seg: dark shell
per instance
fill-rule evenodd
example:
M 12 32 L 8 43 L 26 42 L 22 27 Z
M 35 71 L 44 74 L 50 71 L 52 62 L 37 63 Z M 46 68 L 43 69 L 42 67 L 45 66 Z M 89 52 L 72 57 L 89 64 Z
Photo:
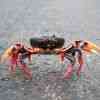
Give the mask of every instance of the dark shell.
M 30 41 L 31 46 L 33 47 L 45 49 L 52 49 L 61 48 L 64 44 L 65 41 L 64 38 L 60 38 L 53 36 L 49 37 L 45 37 L 35 38 L 31 38 Z

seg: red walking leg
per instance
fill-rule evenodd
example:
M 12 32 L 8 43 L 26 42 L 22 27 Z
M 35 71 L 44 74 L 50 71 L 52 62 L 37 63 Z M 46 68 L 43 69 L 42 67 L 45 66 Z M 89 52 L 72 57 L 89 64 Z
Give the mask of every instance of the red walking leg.
M 28 68 L 26 64 L 19 63 L 21 64 L 19 66 L 22 71 L 26 77 L 27 78 L 31 80 L 32 78 L 32 73 L 30 69 Z
M 16 69 L 17 62 L 15 58 L 11 58 L 10 61 L 10 65 L 8 69 L 11 73 L 13 73 L 17 70 Z
M 64 78 L 70 79 L 72 75 L 73 69 L 73 68 L 72 64 L 69 64 L 66 71 L 64 75 Z
M 60 53 L 60 60 L 62 64 L 64 60 L 64 53 Z
M 82 56 L 80 56 L 78 57 L 79 67 L 77 71 L 77 74 L 79 77 L 82 70 L 83 66 L 83 60 Z

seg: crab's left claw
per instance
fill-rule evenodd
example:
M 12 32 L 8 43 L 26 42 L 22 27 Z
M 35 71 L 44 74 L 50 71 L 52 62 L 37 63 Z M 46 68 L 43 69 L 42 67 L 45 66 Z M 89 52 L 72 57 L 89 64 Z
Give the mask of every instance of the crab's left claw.
M 100 47 L 93 43 L 89 41 L 85 41 L 83 45 L 82 44 L 82 48 L 85 52 L 98 54 L 100 53 Z

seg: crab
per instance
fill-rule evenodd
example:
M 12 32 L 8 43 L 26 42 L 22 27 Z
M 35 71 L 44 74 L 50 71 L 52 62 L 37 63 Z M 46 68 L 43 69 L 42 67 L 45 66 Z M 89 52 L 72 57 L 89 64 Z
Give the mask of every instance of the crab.
M 60 62 L 63 63 L 65 59 L 68 59 L 70 62 L 70 64 L 68 65 L 64 75 L 64 79 L 65 78 L 69 79 L 72 75 L 73 71 L 73 68 L 76 63 L 77 60 L 79 64 L 79 66 L 77 71 L 77 75 L 80 76 L 81 71 L 83 67 L 84 60 L 83 59 L 83 53 L 94 53 L 98 54 L 100 51 L 100 47 L 99 47 L 95 44 L 89 41 L 85 40 L 80 40 L 72 41 L 69 46 L 65 47 L 64 48 L 65 39 L 60 37 L 57 37 L 54 35 L 50 37 L 45 36 L 47 37 L 33 38 L 32 39 L 31 37 L 30 42 L 31 47 L 29 48 L 23 48 L 23 50 L 21 52 L 23 57 L 22 58 L 22 59 L 28 56 L 37 54 L 41 54 L 45 55 L 46 54 L 51 55 L 51 54 L 55 55 L 59 55 L 60 57 Z M 12 51 L 11 48 L 8 48 L 4 53 L 2 57 L 0 58 L 7 57 L 9 56 L 9 52 L 8 51 L 12 52 L 10 51 Z M 24 47 L 23 45 L 22 47 Z

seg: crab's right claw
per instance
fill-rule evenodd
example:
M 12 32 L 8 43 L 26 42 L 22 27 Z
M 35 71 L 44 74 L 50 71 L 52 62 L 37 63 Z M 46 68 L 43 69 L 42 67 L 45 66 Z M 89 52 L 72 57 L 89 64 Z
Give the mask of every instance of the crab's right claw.
M 98 54 L 100 53 L 100 47 L 93 43 L 88 41 L 85 41 L 82 47 L 82 48 L 85 52 Z

